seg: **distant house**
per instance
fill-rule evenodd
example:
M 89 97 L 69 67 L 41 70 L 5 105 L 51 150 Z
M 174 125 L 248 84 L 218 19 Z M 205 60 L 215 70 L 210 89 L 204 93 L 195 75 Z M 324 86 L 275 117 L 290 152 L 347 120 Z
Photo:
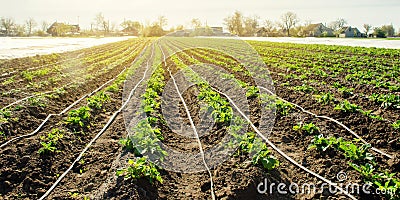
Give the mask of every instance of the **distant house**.
M 138 36 L 139 32 L 135 27 L 127 27 L 126 29 L 125 27 L 122 31 L 123 35 Z
M 363 35 L 358 29 L 354 27 L 354 28 L 350 26 L 345 26 L 347 27 L 343 27 L 339 30 L 340 34 L 339 32 L 339 37 L 343 38 L 356 37 L 363 37 Z
M 215 35 L 223 34 L 223 27 L 210 27 L 212 31 L 214 34 Z
M 0 29 L 0 36 L 6 36 L 7 32 L 6 30 Z
M 269 36 L 268 33 L 267 29 L 264 27 L 260 27 L 262 28 L 259 28 L 256 32 L 255 36 L 258 37 L 268 37 Z
M 79 34 L 80 30 L 80 29 L 79 25 L 67 25 L 69 24 L 54 22 L 47 30 L 47 32 L 53 36 L 59 36 L 74 35 Z
M 307 37 L 330 37 L 334 36 L 333 30 L 332 29 L 327 27 L 321 23 L 316 23 L 318 24 L 311 24 L 305 27 L 304 30 L 304 35 Z

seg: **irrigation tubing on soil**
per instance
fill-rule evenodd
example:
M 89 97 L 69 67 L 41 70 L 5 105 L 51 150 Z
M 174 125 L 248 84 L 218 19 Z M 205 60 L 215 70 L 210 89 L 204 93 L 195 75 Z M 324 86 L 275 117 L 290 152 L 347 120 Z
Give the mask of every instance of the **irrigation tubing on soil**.
M 23 135 L 13 138 L 6 142 L 1 145 L 0 144 L 0 148 L 3 148 L 9 144 L 17 140 L 28 137 L 32 136 L 38 133 L 41 129 L 49 120 L 52 116 L 59 116 L 66 113 L 69 110 L 87 97 L 89 97 L 96 93 L 107 85 L 111 82 L 113 81 L 126 71 L 127 67 L 125 66 L 123 70 L 116 76 L 105 83 L 99 87 L 95 90 L 88 94 L 86 94 L 59 113 L 57 114 L 49 114 L 36 129 L 32 132 L 28 134 Z
M 160 48 L 164 58 L 164 65 L 167 69 L 172 80 L 178 95 L 184 107 L 186 113 L 190 122 L 192 128 L 196 137 L 197 142 L 199 146 L 199 148 L 203 163 L 209 175 L 210 179 L 210 186 L 212 199 L 215 200 L 214 187 L 214 185 L 211 171 L 206 162 L 205 157 L 204 151 L 198 134 L 197 130 L 190 114 L 190 112 L 182 95 L 180 92 L 174 77 L 173 76 L 169 68 L 169 67 L 166 66 L 166 58 L 164 52 L 160 45 Z
M 42 200 L 46 198 L 57 186 L 62 180 L 72 169 L 75 165 L 84 155 L 84 154 L 99 137 L 105 132 L 114 121 L 116 117 L 120 114 L 129 102 L 129 101 L 133 95 L 136 89 L 141 83 L 145 78 L 148 70 L 149 68 L 149 61 L 147 61 L 147 65 L 143 77 L 135 86 L 131 91 L 127 99 L 123 104 L 109 119 L 107 123 L 102 129 L 87 145 L 81 152 L 79 155 L 65 172 L 61 175 L 59 177 L 53 185 L 46 192 L 39 200 Z M 154 52 L 154 48 L 152 48 L 152 56 Z
M 277 98 L 283 101 L 291 104 L 298 108 L 303 112 L 313 116 L 317 118 L 320 118 L 328 120 L 333 122 L 337 124 L 345 129 L 361 141 L 366 144 L 368 144 L 365 140 L 349 128 L 342 123 L 337 120 L 334 119 L 326 116 L 320 116 L 313 113 L 304 109 L 304 108 L 294 103 L 288 101 L 282 98 L 271 92 L 271 91 L 264 87 L 260 86 L 260 88 L 266 91 Z M 377 153 L 378 153 L 385 156 L 390 159 L 391 159 L 394 157 L 374 147 L 370 148 Z
M 331 118 L 327 116 L 320 116 L 311 112 L 296 104 L 288 101 L 278 96 L 266 88 L 261 86 L 259 86 L 260 88 L 275 96 L 279 99 L 286 102 L 291 104 L 298 108 L 303 112 L 313 116 L 317 118 L 325 119 L 335 123 L 342 127 L 352 134 L 353 136 L 357 138 L 364 143 L 366 144 L 369 142 L 367 142 L 360 136 L 353 131 L 348 127 L 342 123 L 335 119 Z M 371 147 L 371 149 L 377 153 L 382 155 L 390 159 L 391 159 L 394 157 L 374 147 Z M 179 47 L 176 48 L 180 49 Z
M 235 103 L 229 96 L 215 88 L 211 86 L 213 90 L 226 97 L 229 101 L 235 108 L 251 126 L 260 137 L 270 146 L 277 152 L 287 160 L 291 163 L 310 174 L 311 174 L 316 177 L 330 185 L 334 187 L 351 199 L 356 200 L 356 198 L 352 195 L 342 188 L 337 185 L 339 184 L 334 183 L 318 174 L 312 171 L 301 165 L 294 160 L 289 156 L 287 155 L 272 143 L 269 139 L 265 137 L 251 121 L 237 106 Z

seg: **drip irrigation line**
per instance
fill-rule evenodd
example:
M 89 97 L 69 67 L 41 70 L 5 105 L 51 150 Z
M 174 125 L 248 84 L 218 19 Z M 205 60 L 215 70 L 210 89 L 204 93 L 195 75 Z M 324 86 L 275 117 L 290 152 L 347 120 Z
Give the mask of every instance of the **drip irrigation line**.
M 147 65 L 146 69 L 142 78 L 135 86 L 131 91 L 127 99 L 123 104 L 110 118 L 107 123 L 102 129 L 86 146 L 81 152 L 79 155 L 65 172 L 61 175 L 59 177 L 56 181 L 46 192 L 39 200 L 45 199 L 48 195 L 52 194 L 51 193 L 63 179 L 72 169 L 75 165 L 83 157 L 85 152 L 90 148 L 92 144 L 96 142 L 96 141 L 110 126 L 114 121 L 117 116 L 121 113 L 129 102 L 130 99 L 132 98 L 133 94 L 137 88 L 145 78 L 148 70 L 149 68 L 149 61 L 147 61 Z M 152 56 L 154 52 L 154 48 L 152 48 Z
M 210 178 L 211 192 L 212 199 L 215 200 L 214 187 L 214 185 L 211 171 L 206 162 L 205 157 L 204 151 L 202 146 L 201 141 L 197 132 L 197 130 L 193 121 L 189 110 L 184 99 L 181 94 L 179 90 L 179 88 L 169 68 L 169 67 L 166 66 L 166 58 L 164 52 L 160 45 L 160 48 L 163 54 L 164 58 L 164 65 L 169 73 L 170 76 L 174 84 L 175 88 L 184 107 L 192 128 L 195 134 L 197 142 L 199 146 L 200 152 L 204 166 L 205 166 Z
M 266 91 L 277 98 L 287 103 L 289 103 L 300 109 L 303 112 L 313 116 L 317 118 L 320 118 L 328 120 L 333 122 L 337 124 L 345 129 L 349 132 L 355 137 L 365 144 L 369 144 L 365 140 L 349 128 L 342 123 L 335 119 L 331 118 L 327 116 L 320 116 L 313 113 L 304 109 L 304 108 L 294 103 L 288 101 L 278 96 L 266 88 L 261 86 L 258 87 Z M 374 147 L 371 147 L 371 149 L 377 153 L 378 153 L 385 156 L 390 159 L 391 159 L 394 157 Z
M 287 160 L 291 163 L 310 174 L 325 182 L 331 186 L 335 187 L 337 189 L 348 197 L 354 200 L 356 200 L 356 198 L 345 190 L 343 188 L 339 187 L 337 183 L 334 183 L 318 174 L 312 171 L 301 165 L 290 157 L 272 143 L 268 138 L 263 135 L 251 121 L 238 107 L 235 103 L 229 96 L 215 88 L 211 86 L 210 86 L 213 90 L 226 97 L 229 101 L 235 108 L 251 126 L 260 137 L 270 146 L 277 152 Z

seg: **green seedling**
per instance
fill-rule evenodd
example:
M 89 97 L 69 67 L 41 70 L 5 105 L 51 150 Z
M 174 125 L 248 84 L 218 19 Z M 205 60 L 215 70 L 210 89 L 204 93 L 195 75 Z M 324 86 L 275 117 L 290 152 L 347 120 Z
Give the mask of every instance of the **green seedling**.
M 62 131 L 56 128 L 54 129 L 52 129 L 51 132 L 48 133 L 47 137 L 44 136 L 40 137 L 41 141 L 42 141 L 41 144 L 42 146 L 38 151 L 39 154 L 47 154 L 51 152 L 55 152 L 57 150 L 56 146 L 58 141 L 63 138 L 63 136 Z
M 303 92 L 308 93 L 314 92 L 315 90 L 313 87 L 306 84 L 302 84 L 301 86 L 297 86 L 293 87 L 294 90 Z
M 147 178 L 152 184 L 155 180 L 163 184 L 163 180 L 160 173 L 155 165 L 149 161 L 148 162 L 146 157 L 142 157 L 136 160 L 129 160 L 128 163 L 129 166 L 126 168 L 117 170 L 116 175 L 119 176 L 124 176 L 125 179 L 130 179 L 134 180 L 142 178 Z
M 358 105 L 352 104 L 346 100 L 342 101 L 344 102 L 341 102 L 335 106 L 334 110 L 339 110 L 346 113 L 354 113 L 359 111 L 360 109 L 360 107 Z
M 289 113 L 294 107 L 294 105 L 290 103 L 282 101 L 283 100 L 276 100 L 275 104 L 276 106 L 277 111 L 282 115 L 284 116 L 289 114 Z
M 317 99 L 318 102 L 324 104 L 324 105 L 328 105 L 330 103 L 335 101 L 335 99 L 333 95 L 329 92 L 327 93 L 323 93 L 319 95 L 314 95 L 314 98 Z
M 247 88 L 246 97 L 250 98 L 253 97 L 257 97 L 259 92 L 259 89 L 255 86 L 250 86 L 248 87 Z
M 102 108 L 104 103 L 108 102 L 110 100 L 110 96 L 102 91 L 93 96 L 88 98 L 87 99 L 88 104 L 87 104 L 89 108 L 93 109 L 98 110 Z
M 381 105 L 381 107 L 386 108 L 391 108 L 400 109 L 400 97 L 399 95 L 389 94 L 373 94 L 368 98 L 372 101 Z
M 8 121 L 11 117 L 11 111 L 8 109 L 1 109 L 0 112 L 0 123 L 7 123 Z
M 316 149 L 320 150 L 325 151 L 330 148 L 340 151 L 344 153 L 345 157 L 355 161 L 364 161 L 362 160 L 372 161 L 374 160 L 374 156 L 370 153 L 367 151 L 371 148 L 371 144 L 362 144 L 361 146 L 357 146 L 357 145 L 350 141 L 344 141 L 343 138 L 338 138 L 330 137 L 326 138 L 321 135 L 316 135 L 312 141 L 312 143 L 309 148 L 310 149 L 316 148 Z M 355 140 L 356 143 L 359 140 Z
M 90 111 L 91 109 L 87 106 L 83 106 L 78 109 L 74 110 L 71 110 L 68 114 L 68 118 L 67 116 L 66 123 L 67 125 L 78 126 L 82 128 L 84 127 L 88 127 L 89 121 L 90 115 L 91 117 Z
M 311 135 L 314 135 L 319 133 L 319 129 L 316 125 L 311 122 L 312 123 L 306 124 L 299 123 L 298 125 L 293 126 L 293 130 L 301 132 L 304 132 Z
M 393 123 L 392 126 L 395 130 L 399 130 L 400 128 L 400 120 L 398 120 L 398 121 Z

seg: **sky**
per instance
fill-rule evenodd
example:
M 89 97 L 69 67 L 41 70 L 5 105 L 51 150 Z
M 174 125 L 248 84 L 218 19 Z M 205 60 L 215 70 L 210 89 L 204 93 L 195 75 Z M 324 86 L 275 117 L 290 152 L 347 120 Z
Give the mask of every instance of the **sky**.
M 252 16 L 256 15 L 260 17 L 261 21 L 268 19 L 274 21 L 278 21 L 281 15 L 288 11 L 295 12 L 300 19 L 302 23 L 309 21 L 313 23 L 317 23 L 321 22 L 326 24 L 339 18 L 345 18 L 349 25 L 357 27 L 362 31 L 362 25 L 366 23 L 370 24 L 375 27 L 387 24 L 393 24 L 397 32 L 400 27 L 400 0 L 284 0 L 199 0 L 195 1 L 191 0 L 7 0 L 3 0 L 0 4 L 0 17 L 11 17 L 18 23 L 22 23 L 26 20 L 32 17 L 39 23 L 44 20 L 50 23 L 55 21 L 73 24 L 79 23 L 82 29 L 89 29 L 94 20 L 96 14 L 101 12 L 110 22 L 118 25 L 126 19 L 148 23 L 155 21 L 158 16 L 163 15 L 168 19 L 168 24 L 166 28 L 178 25 L 183 25 L 190 28 L 190 20 L 194 18 L 199 18 L 204 25 L 207 21 L 208 26 L 223 26 L 223 19 L 231 14 L 236 10 L 240 11 L 246 16 Z

